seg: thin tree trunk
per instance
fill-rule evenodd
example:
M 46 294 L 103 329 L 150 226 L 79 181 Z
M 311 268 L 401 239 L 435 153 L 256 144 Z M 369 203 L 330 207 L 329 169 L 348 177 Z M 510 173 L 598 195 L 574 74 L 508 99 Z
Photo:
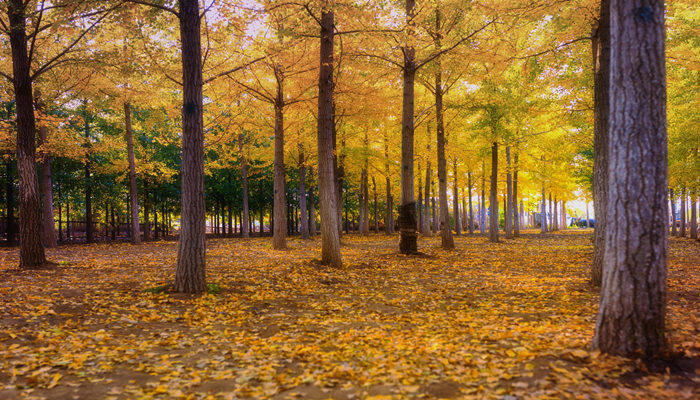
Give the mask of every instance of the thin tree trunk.
M 13 245 L 16 243 L 17 237 L 17 225 L 15 217 L 15 202 L 14 169 L 14 161 L 10 160 L 6 160 L 5 164 L 6 168 L 5 204 L 5 230 L 6 240 L 8 244 Z
M 205 258 L 205 214 L 204 181 L 203 126 L 203 108 L 202 85 L 200 13 L 198 0 L 179 0 L 179 20 L 182 51 L 183 97 L 182 120 L 182 175 L 181 228 L 175 277 L 175 288 L 177 292 L 196 293 L 204 291 L 206 287 Z
M 481 200 L 479 220 L 479 229 L 481 234 L 484 234 L 486 229 L 485 202 L 485 161 L 482 161 L 481 192 Z
M 277 77 L 277 96 L 274 103 L 275 117 L 274 162 L 274 209 L 275 223 L 273 235 L 273 248 L 279 250 L 286 249 L 287 223 L 286 216 L 287 212 L 286 201 L 285 178 L 284 151 L 284 102 L 282 82 L 276 67 L 275 74 Z
M 497 189 L 498 155 L 498 142 L 493 141 L 491 150 L 492 158 L 491 181 L 489 205 L 490 206 L 489 215 L 489 238 L 491 242 L 499 242 L 499 217 L 498 212 Z
M 299 159 L 299 189 L 298 187 L 299 194 L 300 222 L 301 226 L 301 230 L 300 234 L 303 239 L 309 239 L 309 225 L 307 215 L 308 214 L 307 209 L 306 178 L 306 167 L 304 164 L 304 156 L 300 150 Z
M 144 203 L 144 221 L 145 227 L 144 225 L 143 241 L 147 241 L 151 239 L 150 214 L 150 204 L 148 195 L 148 191 L 146 188 L 144 199 L 143 197 Z
M 455 234 L 460 236 L 461 232 L 461 222 L 459 206 L 458 189 L 458 185 L 457 162 L 456 157 L 453 161 L 453 208 L 454 220 Z
M 588 202 L 586 202 L 586 228 L 590 228 L 590 222 L 589 209 Z
M 684 186 L 681 190 L 681 194 L 680 199 L 681 197 L 680 212 L 680 224 L 679 237 L 685 237 L 686 233 L 686 190 Z
M 698 239 L 697 218 L 697 189 L 691 192 L 690 205 L 690 238 L 694 239 Z
M 469 215 L 469 221 L 468 225 L 469 233 L 472 234 L 474 233 L 474 220 L 472 200 L 472 175 L 470 170 L 468 173 L 468 193 Z
M 134 149 L 132 128 L 131 121 L 131 109 L 130 105 L 127 101 L 124 105 L 124 109 L 125 121 L 129 168 L 129 191 L 131 204 L 132 238 L 132 243 L 140 243 L 141 239 L 139 221 L 139 214 L 138 197 L 136 177 Z
M 425 178 L 425 183 L 424 206 L 425 210 L 424 214 L 423 225 L 421 228 L 421 232 L 423 235 L 430 236 L 432 235 L 431 228 L 431 207 L 430 205 L 431 193 L 432 171 L 430 157 L 427 162 L 427 166 Z M 430 144 L 432 139 L 430 133 L 430 127 L 429 123 L 426 123 L 426 126 L 428 137 L 427 154 L 430 154 L 431 148 Z
M 374 217 L 375 233 L 379 233 L 378 209 L 378 200 L 376 182 L 374 175 L 372 178 L 373 187 L 374 205 Z
M 27 5 L 23 0 L 10 0 L 7 6 L 13 73 L 13 82 L 15 97 L 17 140 L 16 140 L 20 203 L 19 229 L 20 239 L 20 268 L 30 269 L 39 267 L 46 263 L 46 259 L 42 241 L 41 206 L 39 187 L 36 169 L 36 148 L 35 137 L 36 127 L 33 104 L 32 82 L 30 78 L 30 61 L 28 57 L 25 13 Z
M 666 297 L 667 215 L 667 147 L 664 3 L 641 0 L 612 0 L 610 7 L 610 109 L 608 197 L 606 215 L 606 230 L 600 305 L 593 345 L 602 352 L 629 356 L 640 353 L 648 358 L 662 356 L 667 350 L 665 331 Z
M 414 86 L 416 70 L 415 51 L 411 43 L 407 43 L 403 49 L 404 58 L 403 71 L 403 98 L 402 121 L 402 145 L 401 168 L 401 203 L 399 219 L 400 233 L 399 251 L 404 254 L 412 254 L 417 253 L 416 221 L 414 193 L 414 170 L 413 166 L 414 156 Z M 414 28 L 414 14 L 415 0 L 406 0 L 406 7 L 407 24 L 409 28 L 409 36 L 412 36 Z
M 594 154 L 593 177 L 593 195 L 595 220 L 593 245 L 594 249 L 591 273 L 591 281 L 593 285 L 600 286 L 602 277 L 603 255 L 605 251 L 606 212 L 607 206 L 608 174 L 609 108 L 610 96 L 609 92 L 610 76 L 610 0 L 601 0 L 601 9 L 597 28 L 593 29 L 592 40 L 594 75 Z
M 320 64 L 319 77 L 318 114 L 317 141 L 318 161 L 318 179 L 322 242 L 322 262 L 338 268 L 342 265 L 336 206 L 336 189 L 334 177 L 333 152 L 333 79 L 333 39 L 335 26 L 333 12 L 325 10 L 321 15 Z
M 518 207 L 518 171 L 519 165 L 518 160 L 519 154 L 516 146 L 516 150 L 514 156 L 513 184 L 512 189 L 512 202 L 511 202 L 513 210 L 512 214 L 513 216 L 513 236 L 518 238 L 520 234 L 521 218 L 520 216 L 522 212 L 522 199 L 520 209 Z
M 544 182 L 543 181 L 542 188 L 541 210 L 541 233 L 544 234 L 547 232 L 547 214 L 545 188 Z
M 241 229 L 242 237 L 246 238 L 250 237 L 250 218 L 249 199 L 247 158 L 243 152 L 243 139 L 241 135 L 239 145 L 239 151 L 241 155 L 241 173 L 242 195 L 242 212 Z
M 506 178 L 507 182 L 506 187 L 506 204 L 504 212 L 505 236 L 509 239 L 513 237 L 513 191 L 511 169 L 512 168 L 511 163 L 510 146 L 506 146 L 506 155 L 507 169 Z
M 674 192 L 672 188 L 669 191 L 670 202 L 671 214 L 671 232 L 672 236 L 677 236 L 677 229 L 675 221 L 676 221 L 676 212 L 675 201 Z

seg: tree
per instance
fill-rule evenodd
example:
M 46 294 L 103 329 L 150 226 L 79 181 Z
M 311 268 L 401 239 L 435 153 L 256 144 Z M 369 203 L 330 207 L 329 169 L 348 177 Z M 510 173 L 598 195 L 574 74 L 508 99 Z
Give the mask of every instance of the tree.
M 640 352 L 646 357 L 657 356 L 666 350 L 665 321 L 666 303 L 667 205 L 667 167 L 666 90 L 664 31 L 664 6 L 662 1 L 649 2 L 638 0 L 610 0 L 610 116 L 609 123 L 607 220 L 600 305 L 593 342 L 594 346 L 604 352 L 629 356 Z

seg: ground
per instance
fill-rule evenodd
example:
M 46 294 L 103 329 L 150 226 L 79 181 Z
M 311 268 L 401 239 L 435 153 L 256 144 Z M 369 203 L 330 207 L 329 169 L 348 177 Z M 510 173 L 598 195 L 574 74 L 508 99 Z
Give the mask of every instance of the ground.
M 482 236 L 456 237 L 456 251 L 441 251 L 438 238 L 420 238 L 421 256 L 397 255 L 397 235 L 344 236 L 343 269 L 331 269 L 318 264 L 320 240 L 289 239 L 289 251 L 272 251 L 270 238 L 207 240 L 207 276 L 211 293 L 200 296 L 178 295 L 162 289 L 173 278 L 177 243 L 71 245 L 48 250 L 48 258 L 59 265 L 42 271 L 18 271 L 17 249 L 0 249 L 0 399 L 29 398 L 68 399 L 186 398 L 357 399 L 424 399 L 445 398 L 488 399 L 563 398 L 668 399 L 699 398 L 700 382 L 697 373 L 700 357 L 700 245 L 695 241 L 671 238 L 669 253 L 668 331 L 676 357 L 669 367 L 653 369 L 640 361 L 604 356 L 590 351 L 598 299 L 597 291 L 586 283 L 592 251 L 590 231 L 575 230 L 544 236 L 530 232 L 517 239 L 492 245 Z

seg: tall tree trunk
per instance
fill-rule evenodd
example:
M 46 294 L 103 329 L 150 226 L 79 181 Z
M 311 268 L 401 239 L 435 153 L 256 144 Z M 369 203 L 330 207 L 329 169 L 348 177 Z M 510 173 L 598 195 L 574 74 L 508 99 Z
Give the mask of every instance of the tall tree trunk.
M 594 75 L 594 154 L 593 177 L 593 195 L 595 220 L 594 231 L 594 249 L 591 273 L 591 281 L 593 285 L 600 286 L 602 277 L 603 256 L 605 249 L 606 211 L 607 207 L 606 203 L 608 186 L 608 166 L 609 108 L 610 96 L 609 92 L 610 72 L 610 0 L 601 0 L 601 8 L 597 28 L 593 29 L 592 40 Z
M 447 179 L 445 149 L 446 142 L 445 138 L 444 127 L 442 75 L 440 68 L 440 64 L 438 59 L 437 66 L 438 70 L 435 74 L 435 102 L 436 116 L 437 150 L 438 182 L 441 235 L 441 246 L 445 249 L 454 249 L 454 243 L 448 206 L 447 187 Z M 436 12 L 436 26 L 440 26 L 440 13 L 438 9 Z M 440 49 L 440 41 L 436 40 L 436 48 Z
M 505 237 L 509 239 L 513 237 L 513 190 L 512 183 L 510 146 L 506 146 L 506 160 L 507 164 L 506 179 L 506 205 L 504 211 L 504 219 Z
M 365 162 L 365 166 L 361 177 L 362 181 L 362 201 L 363 217 L 360 222 L 361 226 L 361 233 L 365 235 L 369 235 L 369 201 L 368 178 L 368 171 L 367 162 Z
M 390 235 L 394 233 L 393 203 L 393 197 L 391 191 L 390 179 L 387 176 L 385 181 L 386 189 L 386 198 L 387 198 L 386 202 L 385 223 L 385 233 Z
M 415 51 L 411 43 L 407 43 L 403 49 L 404 58 L 403 71 L 402 143 L 401 170 L 401 203 L 399 219 L 400 233 L 399 251 L 404 254 L 412 254 L 417 253 L 416 221 L 414 193 L 414 170 L 413 166 L 414 156 L 414 88 L 416 68 Z M 409 35 L 412 36 L 414 28 L 414 14 L 415 0 L 407 0 L 405 5 Z
M 664 3 L 660 1 L 649 2 L 645 0 L 612 0 L 610 7 L 610 108 L 608 198 L 607 202 L 605 246 L 600 304 L 593 345 L 603 352 L 628 356 L 640 353 L 647 357 L 659 356 L 666 352 L 665 321 L 666 308 L 667 204 L 667 143 Z
M 430 236 L 432 235 L 431 228 L 431 207 L 430 205 L 431 193 L 432 171 L 430 158 L 428 158 L 425 179 L 425 183 L 424 206 L 425 210 L 423 222 L 423 226 L 421 228 L 421 232 L 423 235 Z M 428 143 L 427 148 L 427 154 L 430 154 L 431 147 L 430 144 L 432 139 L 430 133 L 430 126 L 427 122 Z
M 92 215 L 92 181 L 90 168 L 91 164 L 89 150 L 86 155 L 86 159 L 84 167 L 85 175 L 85 215 L 86 237 L 86 242 L 90 243 L 94 242 L 93 218 Z M 90 148 L 90 132 L 89 119 L 87 116 L 87 110 L 85 110 L 86 114 L 85 125 L 85 131 L 86 147 Z
M 39 187 L 36 170 L 36 148 L 35 137 L 36 127 L 33 104 L 32 82 L 30 78 L 30 61 L 28 57 L 25 13 L 27 5 L 23 0 L 10 0 L 7 9 L 10 28 L 10 40 L 12 56 L 13 80 L 15 95 L 17 140 L 16 139 L 20 203 L 19 229 L 20 239 L 20 267 L 27 269 L 39 267 L 47 262 L 42 241 L 41 206 Z
M 697 193 L 697 188 L 691 192 L 690 205 L 690 236 L 693 240 L 698 238 L 697 220 L 697 202 L 698 198 Z
M 242 195 L 242 212 L 241 229 L 242 237 L 246 238 L 250 237 L 250 215 L 249 200 L 248 177 L 248 171 L 247 158 L 243 152 L 243 138 L 241 134 L 239 145 L 239 152 L 241 156 L 241 173 Z
M 679 237 L 685 237 L 686 233 L 686 191 L 685 187 L 682 187 L 681 191 L 680 218 L 680 224 Z
M 458 189 L 457 161 L 455 157 L 453 160 L 453 210 L 454 218 L 455 234 L 460 236 L 461 232 L 461 222 L 459 206 Z
M 541 233 L 544 234 L 547 232 L 547 208 L 546 206 L 547 204 L 545 192 L 545 186 L 543 181 L 542 185 L 542 189 L 541 210 Z
M 418 182 L 418 197 L 417 201 L 418 219 L 417 224 L 418 222 L 417 228 L 418 232 L 422 233 L 423 229 L 424 219 L 424 215 L 422 181 L 421 164 L 419 163 L 417 168 Z
M 474 220 L 472 200 L 472 175 L 470 170 L 468 173 L 468 204 L 469 210 L 468 225 L 469 233 L 472 234 L 474 233 Z
M 498 141 L 493 141 L 491 151 L 492 156 L 491 171 L 491 181 L 489 205 L 490 206 L 489 215 L 489 238 L 491 242 L 499 242 L 499 220 L 497 194 L 498 152 Z
M 374 217 L 375 233 L 379 233 L 378 209 L 378 200 L 376 182 L 374 175 L 372 178 L 373 187 L 374 207 Z
M 283 88 L 280 73 L 276 67 L 275 74 L 277 77 L 277 95 L 274 105 L 275 114 L 274 165 L 274 209 L 275 223 L 273 235 L 273 248 L 279 250 L 286 249 L 287 224 L 286 213 L 287 215 L 285 181 L 284 150 L 284 119 L 283 109 L 284 105 Z
M 550 191 L 548 198 L 549 198 L 549 216 L 548 220 L 549 224 L 548 231 L 553 232 L 554 230 L 554 219 L 555 221 L 554 215 L 552 201 L 552 195 Z
M 198 0 L 180 0 L 179 15 L 180 34 L 182 49 L 183 98 L 182 119 L 182 175 L 181 228 L 175 277 L 175 288 L 178 292 L 195 293 L 204 291 L 206 287 L 205 256 L 205 213 L 204 180 L 203 127 L 203 112 L 200 22 Z
M 482 165 L 481 188 L 481 202 L 479 220 L 479 225 L 480 233 L 484 235 L 486 228 L 486 221 L 485 208 L 486 210 L 485 201 L 485 161 L 482 161 Z
M 62 218 L 62 207 L 61 194 L 60 183 L 57 188 L 58 188 L 58 232 L 59 242 L 63 242 Z
M 57 244 L 53 208 L 53 200 L 51 170 L 51 159 L 47 151 L 44 150 L 39 153 L 41 174 L 40 184 L 42 196 L 42 226 L 43 230 L 42 234 L 44 246 L 50 248 L 56 247 Z M 42 123 L 39 128 L 39 145 L 42 146 L 47 142 L 47 127 Z M 37 93 L 36 107 L 38 112 L 42 112 L 43 106 Z
M 589 209 L 588 202 L 586 202 L 586 228 L 590 228 L 590 222 Z
M 567 226 L 566 209 L 566 201 L 562 200 L 561 203 L 561 215 L 560 213 L 561 219 L 560 229 L 565 230 Z
M 672 188 L 669 191 L 670 202 L 671 214 L 671 235 L 673 236 L 677 236 L 677 229 L 675 221 L 676 221 L 676 216 L 675 201 L 674 192 Z
M 518 206 L 518 169 L 519 165 L 518 160 L 519 154 L 516 146 L 516 151 L 514 155 L 513 185 L 512 188 L 512 203 L 511 201 L 513 212 L 512 211 L 513 219 L 513 236 L 517 238 L 520 234 L 520 228 L 521 224 L 520 217 L 522 210 L 522 201 L 521 199 L 520 213 Z
M 133 135 L 131 121 L 131 109 L 130 105 L 127 101 L 124 105 L 124 109 L 125 121 L 129 168 L 129 192 L 131 204 L 131 219 L 132 223 L 131 227 L 132 231 L 132 243 L 141 243 L 139 219 L 139 214 L 138 197 L 136 177 L 133 139 Z
M 144 203 L 144 213 L 143 211 L 144 219 L 144 224 L 143 241 L 147 241 L 151 239 L 150 214 L 150 204 L 148 195 L 148 191 L 144 185 L 145 190 Z
M 342 265 L 336 203 L 336 189 L 334 175 L 333 152 L 333 73 L 333 39 L 335 26 L 333 12 L 324 9 L 321 16 L 320 63 L 319 78 L 318 113 L 317 139 L 319 200 L 321 223 L 322 247 L 322 262 L 338 268 Z
M 299 189 L 298 187 L 299 195 L 300 221 L 301 226 L 301 230 L 300 234 L 303 239 L 309 239 L 309 225 L 307 208 L 306 179 L 306 167 L 304 164 L 304 155 L 300 151 L 299 158 Z

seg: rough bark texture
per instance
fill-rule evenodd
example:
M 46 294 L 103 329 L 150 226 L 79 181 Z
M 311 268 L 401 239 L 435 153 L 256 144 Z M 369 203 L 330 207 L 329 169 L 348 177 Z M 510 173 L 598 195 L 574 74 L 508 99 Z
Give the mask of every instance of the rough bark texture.
M 51 159 L 46 151 L 41 151 L 39 155 L 41 173 L 40 180 L 40 184 L 42 196 L 42 233 L 43 243 L 45 247 L 52 248 L 57 246 L 57 241 L 55 227 L 53 208 L 53 203 L 51 163 Z M 47 142 L 47 129 L 45 125 L 40 124 L 39 131 L 39 145 L 41 146 Z M 43 106 L 37 93 L 36 106 L 38 112 L 42 112 Z
M 91 145 L 90 136 L 90 128 L 88 115 L 86 108 L 85 113 L 85 146 L 88 150 L 86 152 L 86 158 L 84 168 L 85 178 L 84 176 L 85 194 L 85 214 L 86 236 L 86 242 L 90 243 L 94 242 L 94 232 L 92 210 L 92 180 L 90 167 L 91 167 L 90 153 L 89 149 Z M 128 232 L 131 238 L 131 231 Z
M 676 216 L 675 201 L 674 192 L 672 188 L 669 191 L 670 202 L 671 218 L 671 235 L 673 236 L 677 236 L 677 229 L 675 221 L 676 221 Z
M 612 0 L 610 6 L 611 47 L 610 56 L 610 114 L 607 219 L 600 304 L 593 345 L 604 352 L 628 356 L 642 353 L 646 357 L 658 356 L 666 350 L 665 325 L 666 301 L 667 210 L 667 158 L 665 57 L 664 38 L 664 6 L 662 1 L 630 0 Z
M 485 168 L 485 162 L 482 161 L 482 165 L 481 188 L 481 202 L 479 216 L 479 229 L 481 234 L 485 233 L 486 226 L 485 203 L 485 178 L 486 180 L 485 173 L 486 173 Z
M 127 142 L 129 169 L 129 191 L 131 206 L 131 231 L 132 243 L 140 243 L 141 239 L 139 221 L 139 211 L 137 185 L 136 179 L 135 162 L 132 127 L 131 122 L 131 108 L 128 102 L 124 104 L 125 126 L 125 131 Z
M 690 236 L 693 240 L 698 238 L 697 215 L 697 202 L 698 198 L 697 193 L 697 189 L 691 194 L 690 205 L 691 208 L 690 213 Z
M 375 233 L 379 233 L 378 209 L 378 200 L 376 182 L 376 181 L 373 175 L 372 180 L 373 185 L 374 205 L 374 217 Z
M 541 233 L 544 234 L 547 232 L 547 216 L 546 201 L 545 186 L 543 182 L 542 187 L 541 209 Z
M 273 232 L 273 248 L 279 250 L 286 249 L 287 223 L 286 191 L 285 186 L 284 144 L 284 103 L 282 81 L 279 75 L 281 73 L 276 70 L 277 80 L 277 96 L 274 103 L 275 119 L 274 160 L 274 204 L 273 209 L 275 221 Z
M 506 146 L 506 151 L 507 172 L 506 197 L 506 204 L 504 212 L 505 226 L 505 234 L 506 238 L 512 238 L 513 236 L 513 201 L 512 174 L 511 176 L 511 161 L 510 146 Z
M 319 200 L 322 242 L 322 252 L 321 259 L 323 263 L 338 267 L 342 266 L 339 233 L 338 228 L 339 224 L 336 203 L 336 189 L 334 176 L 333 147 L 333 56 L 334 14 L 329 11 L 323 11 L 321 18 L 320 59 L 319 82 L 317 139 Z
M 438 189 L 440 218 L 441 246 L 445 249 L 454 249 L 454 240 L 452 235 L 452 231 L 448 206 L 446 162 L 445 153 L 445 142 L 443 115 L 443 100 L 441 77 L 441 73 L 439 70 L 435 75 L 435 95 L 437 144 Z
M 16 243 L 17 232 L 18 228 L 14 210 L 15 210 L 15 187 L 14 183 L 15 167 L 15 162 L 12 160 L 5 160 L 6 174 L 5 197 L 5 230 L 6 240 L 8 244 L 13 245 Z
M 431 163 L 430 159 L 427 162 L 427 166 L 425 178 L 425 190 L 423 206 L 425 210 L 421 228 L 421 232 L 423 235 L 430 236 L 432 235 L 431 229 L 430 212 L 431 185 L 432 175 Z M 430 154 L 430 145 L 431 139 L 430 130 L 430 126 L 431 125 L 427 124 L 428 144 L 427 149 L 427 153 Z
M 393 197 L 391 192 L 390 175 L 390 169 L 388 147 L 388 138 L 385 134 L 384 141 L 385 171 L 386 202 L 385 219 L 384 218 L 385 227 L 385 234 L 394 234 L 394 225 L 393 210 L 394 206 L 393 201 Z
M 242 237 L 246 238 L 250 237 L 250 216 L 249 199 L 248 176 L 248 171 L 247 158 L 243 151 L 243 136 L 240 134 L 239 141 L 239 151 L 241 158 L 241 172 L 242 194 L 242 202 L 241 231 Z
M 499 242 L 499 216 L 498 211 L 497 188 L 498 157 L 498 144 L 495 140 L 492 144 L 491 152 L 492 154 L 490 190 L 489 207 L 489 240 L 492 242 Z
M 609 99 L 610 67 L 610 20 L 609 16 L 610 0 L 602 0 L 599 21 L 592 35 L 594 75 L 594 154 L 593 177 L 593 193 L 595 222 L 594 229 L 594 250 L 591 274 L 591 282 L 596 286 L 600 286 L 602 277 L 603 255 L 605 251 L 606 208 L 608 173 Z
M 402 122 L 402 144 L 401 167 L 401 204 L 399 218 L 400 234 L 399 251 L 404 254 L 412 254 L 417 253 L 416 219 L 414 193 L 414 88 L 416 68 L 415 50 L 409 42 L 403 49 L 404 56 L 403 73 L 403 99 Z M 406 0 L 406 7 L 407 24 L 409 28 L 409 36 L 412 35 L 415 0 Z
M 680 222 L 679 237 L 685 237 L 686 233 L 686 192 L 685 188 L 681 188 L 681 195 L 680 210 L 679 214 L 680 218 Z
M 206 289 L 205 270 L 205 214 L 203 132 L 203 111 L 200 24 L 198 0 L 180 0 L 179 20 L 182 49 L 183 98 L 182 119 L 182 136 L 181 229 L 178 248 L 178 257 L 175 275 L 175 288 L 178 292 L 193 293 L 201 292 Z
M 12 56 L 13 78 L 16 105 L 17 153 L 17 161 L 19 184 L 20 211 L 19 217 L 20 255 L 20 267 L 28 269 L 35 268 L 45 264 L 46 260 L 42 241 L 40 192 L 36 169 L 36 147 L 35 138 L 36 126 L 33 105 L 32 83 L 30 77 L 30 62 L 27 51 L 27 45 L 25 11 L 26 6 L 24 0 L 10 0 L 7 8 L 10 27 L 10 40 Z

